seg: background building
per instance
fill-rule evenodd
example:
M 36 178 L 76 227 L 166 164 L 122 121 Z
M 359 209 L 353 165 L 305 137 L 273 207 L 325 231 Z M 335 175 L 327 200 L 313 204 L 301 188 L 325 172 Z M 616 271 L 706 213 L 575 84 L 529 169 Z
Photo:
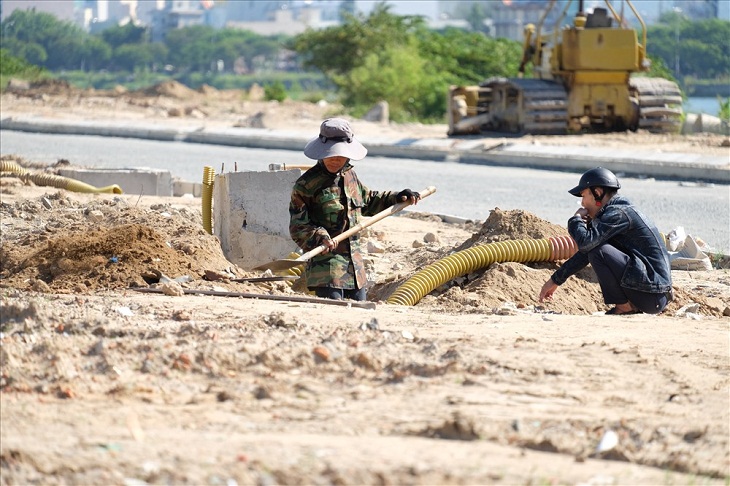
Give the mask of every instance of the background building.
M 367 15 L 381 0 L 0 0 L 0 17 L 4 19 L 17 9 L 33 9 L 51 14 L 62 20 L 72 21 L 90 31 L 98 31 L 113 23 L 122 24 L 129 21 L 151 26 L 155 40 L 160 40 L 168 30 L 193 25 L 205 24 L 217 28 L 228 26 L 249 29 L 261 34 L 296 34 L 307 28 L 321 28 L 338 23 L 343 9 Z M 489 35 L 521 40 L 525 24 L 537 22 L 549 0 L 386 0 L 391 12 L 398 15 L 421 15 L 435 28 L 451 25 L 467 29 L 475 7 L 485 12 Z M 730 21 L 730 0 L 634 0 L 634 5 L 648 25 L 657 22 L 664 12 L 678 11 L 692 21 L 715 17 Z M 604 0 L 585 0 L 586 9 L 604 5 Z M 566 17 L 571 20 L 578 3 L 574 0 L 572 11 Z M 563 7 L 557 6 L 554 11 L 561 12 Z M 615 0 L 618 9 L 622 2 Z
M 200 0 L 165 0 L 162 7 L 152 11 L 152 20 L 150 24 L 151 30 L 151 38 L 154 43 L 163 40 L 168 31 L 190 26 L 207 24 L 207 11 L 214 5 L 211 3 L 207 3 Z

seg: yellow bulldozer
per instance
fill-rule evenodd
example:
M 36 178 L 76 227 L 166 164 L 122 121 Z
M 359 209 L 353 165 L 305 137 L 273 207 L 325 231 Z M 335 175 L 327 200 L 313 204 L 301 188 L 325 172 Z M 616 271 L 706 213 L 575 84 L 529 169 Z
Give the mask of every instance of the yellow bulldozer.
M 526 25 L 520 75 L 516 78 L 492 77 L 476 86 L 450 86 L 448 100 L 449 135 L 477 134 L 483 132 L 502 132 L 518 134 L 559 134 L 589 132 L 607 132 L 643 129 L 658 133 L 677 133 L 682 126 L 682 95 L 677 83 L 664 79 L 632 75 L 649 69 L 650 63 L 646 55 L 646 25 L 630 0 L 624 0 L 620 15 L 609 0 L 605 0 L 605 7 L 597 7 L 585 14 L 583 0 L 579 0 L 577 13 L 571 25 L 560 28 L 574 0 L 564 1 L 564 10 L 553 12 L 558 0 L 550 0 L 538 23 Z M 624 13 L 626 5 L 641 26 L 641 43 L 636 29 L 629 28 Z M 533 78 L 523 78 L 522 74 L 528 64 L 532 65 Z M 555 22 L 550 31 L 545 24 L 551 13 Z

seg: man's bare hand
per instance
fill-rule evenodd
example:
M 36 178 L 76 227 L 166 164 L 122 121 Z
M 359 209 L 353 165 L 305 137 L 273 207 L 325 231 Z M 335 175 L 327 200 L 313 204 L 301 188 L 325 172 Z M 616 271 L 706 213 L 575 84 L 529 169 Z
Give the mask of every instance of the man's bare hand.
M 543 302 L 546 300 L 552 300 L 553 294 L 558 287 L 558 285 L 553 282 L 552 279 L 548 279 L 542 287 L 539 296 L 539 302 Z

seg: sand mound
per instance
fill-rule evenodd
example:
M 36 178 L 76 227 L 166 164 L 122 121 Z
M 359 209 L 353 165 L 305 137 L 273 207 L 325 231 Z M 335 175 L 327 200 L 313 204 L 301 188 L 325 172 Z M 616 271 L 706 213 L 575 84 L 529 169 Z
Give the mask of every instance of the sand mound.
M 219 90 L 214 87 L 211 86 L 206 84 L 203 84 L 196 90 L 200 93 L 206 96 L 218 95 L 219 91 Z
M 180 99 L 189 99 L 193 97 L 197 94 L 195 91 L 176 81 L 166 81 L 145 89 L 141 90 L 141 93 L 148 96 L 165 96 Z
M 159 281 L 161 277 L 201 280 L 207 272 L 245 276 L 243 272 L 225 259 L 217 239 L 203 230 L 201 212 L 162 204 L 146 208 L 134 208 L 123 198 L 94 200 L 87 203 L 76 201 L 61 191 L 43 197 L 3 205 L 0 212 L 3 221 L 14 221 L 14 232 L 2 234 L 0 273 L 3 286 L 62 293 L 71 292 L 80 293 L 143 286 Z
M 513 262 L 492 264 L 471 274 L 457 277 L 422 299 L 420 305 L 432 306 L 447 311 L 459 310 L 469 312 L 495 313 L 533 312 L 580 314 L 591 314 L 605 309 L 599 287 L 592 272 L 588 270 L 581 272 L 562 286 L 560 298 L 552 302 L 540 303 L 537 298 L 542 285 L 560 265 L 555 262 L 542 262 L 526 264 Z M 479 229 L 467 240 L 451 250 L 441 252 L 437 258 L 420 259 L 419 266 L 424 267 L 447 255 L 477 246 L 495 242 L 546 238 L 567 235 L 566 230 L 523 210 L 502 210 L 496 207 Z M 405 279 L 389 286 L 387 292 L 392 293 Z M 419 261 L 419 254 L 413 257 Z
M 495 207 L 479 231 L 456 249 L 461 250 L 479 244 L 485 244 L 493 242 L 526 239 L 540 239 L 567 235 L 567 230 L 563 227 L 548 222 L 530 213 L 520 210 L 512 210 L 504 211 Z

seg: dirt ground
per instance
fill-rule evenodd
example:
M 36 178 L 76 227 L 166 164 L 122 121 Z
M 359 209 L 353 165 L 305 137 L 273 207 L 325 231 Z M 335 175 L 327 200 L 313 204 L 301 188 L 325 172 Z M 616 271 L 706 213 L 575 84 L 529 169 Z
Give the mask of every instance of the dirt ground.
M 288 281 L 234 282 L 263 275 L 240 269 L 225 259 L 217 239 L 203 231 L 200 199 L 118 195 L 90 195 L 28 185 L 13 177 L 0 178 L 0 440 L 0 483 L 6 484 L 653 484 L 727 484 L 730 479 L 730 272 L 727 268 L 699 272 L 673 271 L 676 300 L 662 315 L 605 316 L 598 286 L 589 269 L 562 285 L 551 302 L 537 303 L 538 289 L 560 263 L 496 263 L 439 288 L 410 307 L 383 302 L 416 271 L 456 251 L 495 241 L 544 238 L 566 234 L 564 229 L 521 211 L 492 211 L 486 220 L 452 225 L 430 214 L 412 212 L 382 220 L 365 234 L 383 250 L 367 254 L 373 309 L 294 301 L 307 296 Z M 3 95 L 2 114 L 47 112 L 59 116 L 105 116 L 77 92 L 78 99 L 47 90 L 30 96 Z M 121 117 L 154 117 L 159 105 L 182 106 L 175 91 L 99 96 L 109 107 L 125 96 Z M 212 114 L 172 116 L 172 122 L 198 116 L 212 124 L 257 119 L 270 128 L 285 128 L 280 112 L 254 112 L 232 101 L 230 118 Z M 317 127 L 324 107 L 298 106 L 287 127 L 306 119 Z M 671 142 L 711 152 L 723 142 L 719 138 L 696 136 Z M 390 125 L 387 132 L 400 137 L 422 127 Z M 243 297 L 184 294 L 184 290 L 242 293 Z M 143 293 L 132 288 L 156 288 L 161 293 Z M 68 110 L 57 109 L 65 96 Z M 207 107 L 204 95 L 196 106 Z
M 141 122 L 155 121 L 173 126 L 217 128 L 246 127 L 302 133 L 308 136 L 318 133 L 320 122 L 328 116 L 343 116 L 349 119 L 357 137 L 364 140 L 370 137 L 399 139 L 408 138 L 447 138 L 447 125 L 411 123 L 400 124 L 370 122 L 349 117 L 342 106 L 325 102 L 309 103 L 286 100 L 282 102 L 263 101 L 263 89 L 253 89 L 249 92 L 234 90 L 221 91 L 208 86 L 193 90 L 173 81 L 142 90 L 129 92 L 120 87 L 109 91 L 75 89 L 61 81 L 50 81 L 29 87 L 20 82 L 15 89 L 6 90 L 0 98 L 0 110 L 3 118 L 15 116 L 36 116 L 49 118 Z M 493 136 L 495 144 L 500 141 L 538 143 L 546 145 L 573 145 L 602 146 L 663 152 L 698 153 L 716 156 L 727 156 L 730 145 L 728 137 L 719 134 L 703 133 L 688 135 L 657 135 L 640 130 L 636 132 L 562 136 L 525 136 L 521 138 Z

